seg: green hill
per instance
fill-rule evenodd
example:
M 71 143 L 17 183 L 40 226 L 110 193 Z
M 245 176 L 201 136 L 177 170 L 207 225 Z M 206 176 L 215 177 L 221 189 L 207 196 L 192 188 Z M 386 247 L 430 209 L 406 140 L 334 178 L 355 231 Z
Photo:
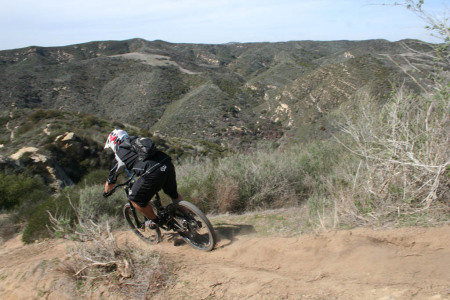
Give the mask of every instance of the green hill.
M 31 47 L 0 52 L 0 103 L 4 118 L 13 106 L 17 108 L 38 108 L 88 113 L 108 120 L 129 123 L 167 136 L 197 138 L 220 144 L 246 147 L 250 143 L 264 139 L 276 141 L 284 135 L 312 138 L 327 133 L 327 116 L 335 108 L 362 92 L 368 92 L 381 100 L 390 93 L 393 84 L 405 82 L 410 88 L 418 90 L 419 86 L 410 75 L 413 71 L 404 57 L 410 60 L 421 59 L 420 68 L 428 69 L 433 61 L 416 53 L 412 49 L 430 50 L 432 46 L 422 42 L 409 40 L 392 43 L 384 40 L 315 42 L 311 41 L 298 41 L 278 43 L 239 43 L 216 45 L 186 44 L 173 44 L 161 41 L 149 41 L 135 39 L 124 41 L 106 41 L 60 47 Z M 242 136 L 246 136 L 247 142 L 242 143 Z M 421 76 L 419 71 L 413 77 Z

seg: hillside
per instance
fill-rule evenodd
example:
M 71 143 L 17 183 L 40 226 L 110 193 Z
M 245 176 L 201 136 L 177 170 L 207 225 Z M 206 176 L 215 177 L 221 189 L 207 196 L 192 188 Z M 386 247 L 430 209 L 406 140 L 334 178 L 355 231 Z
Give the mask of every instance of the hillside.
M 411 40 L 392 42 L 381 40 L 316 42 L 312 41 L 298 41 L 278 43 L 239 43 L 215 45 L 187 44 L 173 44 L 162 41 L 149 41 L 135 39 L 124 41 L 106 41 L 59 47 L 31 47 L 0 52 L 0 105 L 3 111 L 2 118 L 6 120 L 8 112 L 15 108 L 38 108 L 88 113 L 104 119 L 133 124 L 164 136 L 187 138 L 198 138 L 224 145 L 242 148 L 261 140 L 284 141 L 325 136 L 332 130 L 326 118 L 332 111 L 361 93 L 368 93 L 382 101 L 391 91 L 393 84 L 404 83 L 415 91 L 426 83 L 416 81 L 423 76 L 419 69 L 428 71 L 433 61 L 416 51 L 431 51 L 431 45 Z M 421 61 L 414 67 L 410 64 Z

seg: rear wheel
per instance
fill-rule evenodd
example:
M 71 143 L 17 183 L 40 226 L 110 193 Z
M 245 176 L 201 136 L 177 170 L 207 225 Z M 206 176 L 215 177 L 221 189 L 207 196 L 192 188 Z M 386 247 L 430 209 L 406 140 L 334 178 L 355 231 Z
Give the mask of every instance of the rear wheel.
M 128 203 L 124 206 L 123 211 L 124 217 L 126 218 L 127 222 L 135 234 L 144 241 L 150 244 L 158 244 L 161 240 L 161 233 L 159 227 L 154 228 L 156 229 L 151 229 L 145 226 L 145 222 L 146 218 L 141 212 L 131 207 L 130 203 Z
M 180 201 L 173 207 L 173 216 L 175 221 L 181 229 L 177 231 L 183 239 L 191 246 L 197 249 L 205 251 L 210 251 L 214 248 L 216 241 L 215 233 L 212 225 L 203 212 L 190 202 L 184 201 Z

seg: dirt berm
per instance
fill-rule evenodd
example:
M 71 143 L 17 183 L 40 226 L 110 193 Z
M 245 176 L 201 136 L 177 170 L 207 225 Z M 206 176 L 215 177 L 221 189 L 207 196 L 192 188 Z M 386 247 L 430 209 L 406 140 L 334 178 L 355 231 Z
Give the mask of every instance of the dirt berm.
M 385 299 L 450 299 L 450 225 L 433 228 L 421 228 L 415 227 L 385 230 L 359 229 L 302 235 L 295 237 L 257 236 L 244 225 L 230 225 L 217 228 L 222 237 L 215 251 L 206 253 L 193 249 L 186 245 L 167 240 L 156 246 L 148 246 L 135 237 L 130 231 L 116 232 L 118 241 L 158 251 L 174 262 L 173 278 L 168 288 L 158 294 L 154 299 Z M 7 242 L 0 247 L 0 299 L 78 299 L 73 293 L 74 283 L 56 271 L 57 262 L 64 259 L 69 241 L 55 240 L 24 246 L 18 237 Z M 100 287 L 96 298 L 105 299 L 113 298 L 105 287 Z

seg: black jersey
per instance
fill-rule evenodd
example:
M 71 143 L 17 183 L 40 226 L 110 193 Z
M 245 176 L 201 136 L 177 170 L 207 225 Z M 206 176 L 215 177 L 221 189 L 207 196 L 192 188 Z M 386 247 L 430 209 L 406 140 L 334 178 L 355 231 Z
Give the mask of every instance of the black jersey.
M 117 178 L 123 171 L 127 170 L 134 176 L 141 176 L 147 172 L 151 172 L 154 167 L 164 161 L 170 160 L 170 157 L 162 151 L 157 151 L 153 157 L 147 160 L 143 161 L 139 161 L 137 153 L 128 148 L 120 147 L 116 154 L 112 162 L 112 166 L 108 178 L 108 183 L 112 184 L 116 182 Z

